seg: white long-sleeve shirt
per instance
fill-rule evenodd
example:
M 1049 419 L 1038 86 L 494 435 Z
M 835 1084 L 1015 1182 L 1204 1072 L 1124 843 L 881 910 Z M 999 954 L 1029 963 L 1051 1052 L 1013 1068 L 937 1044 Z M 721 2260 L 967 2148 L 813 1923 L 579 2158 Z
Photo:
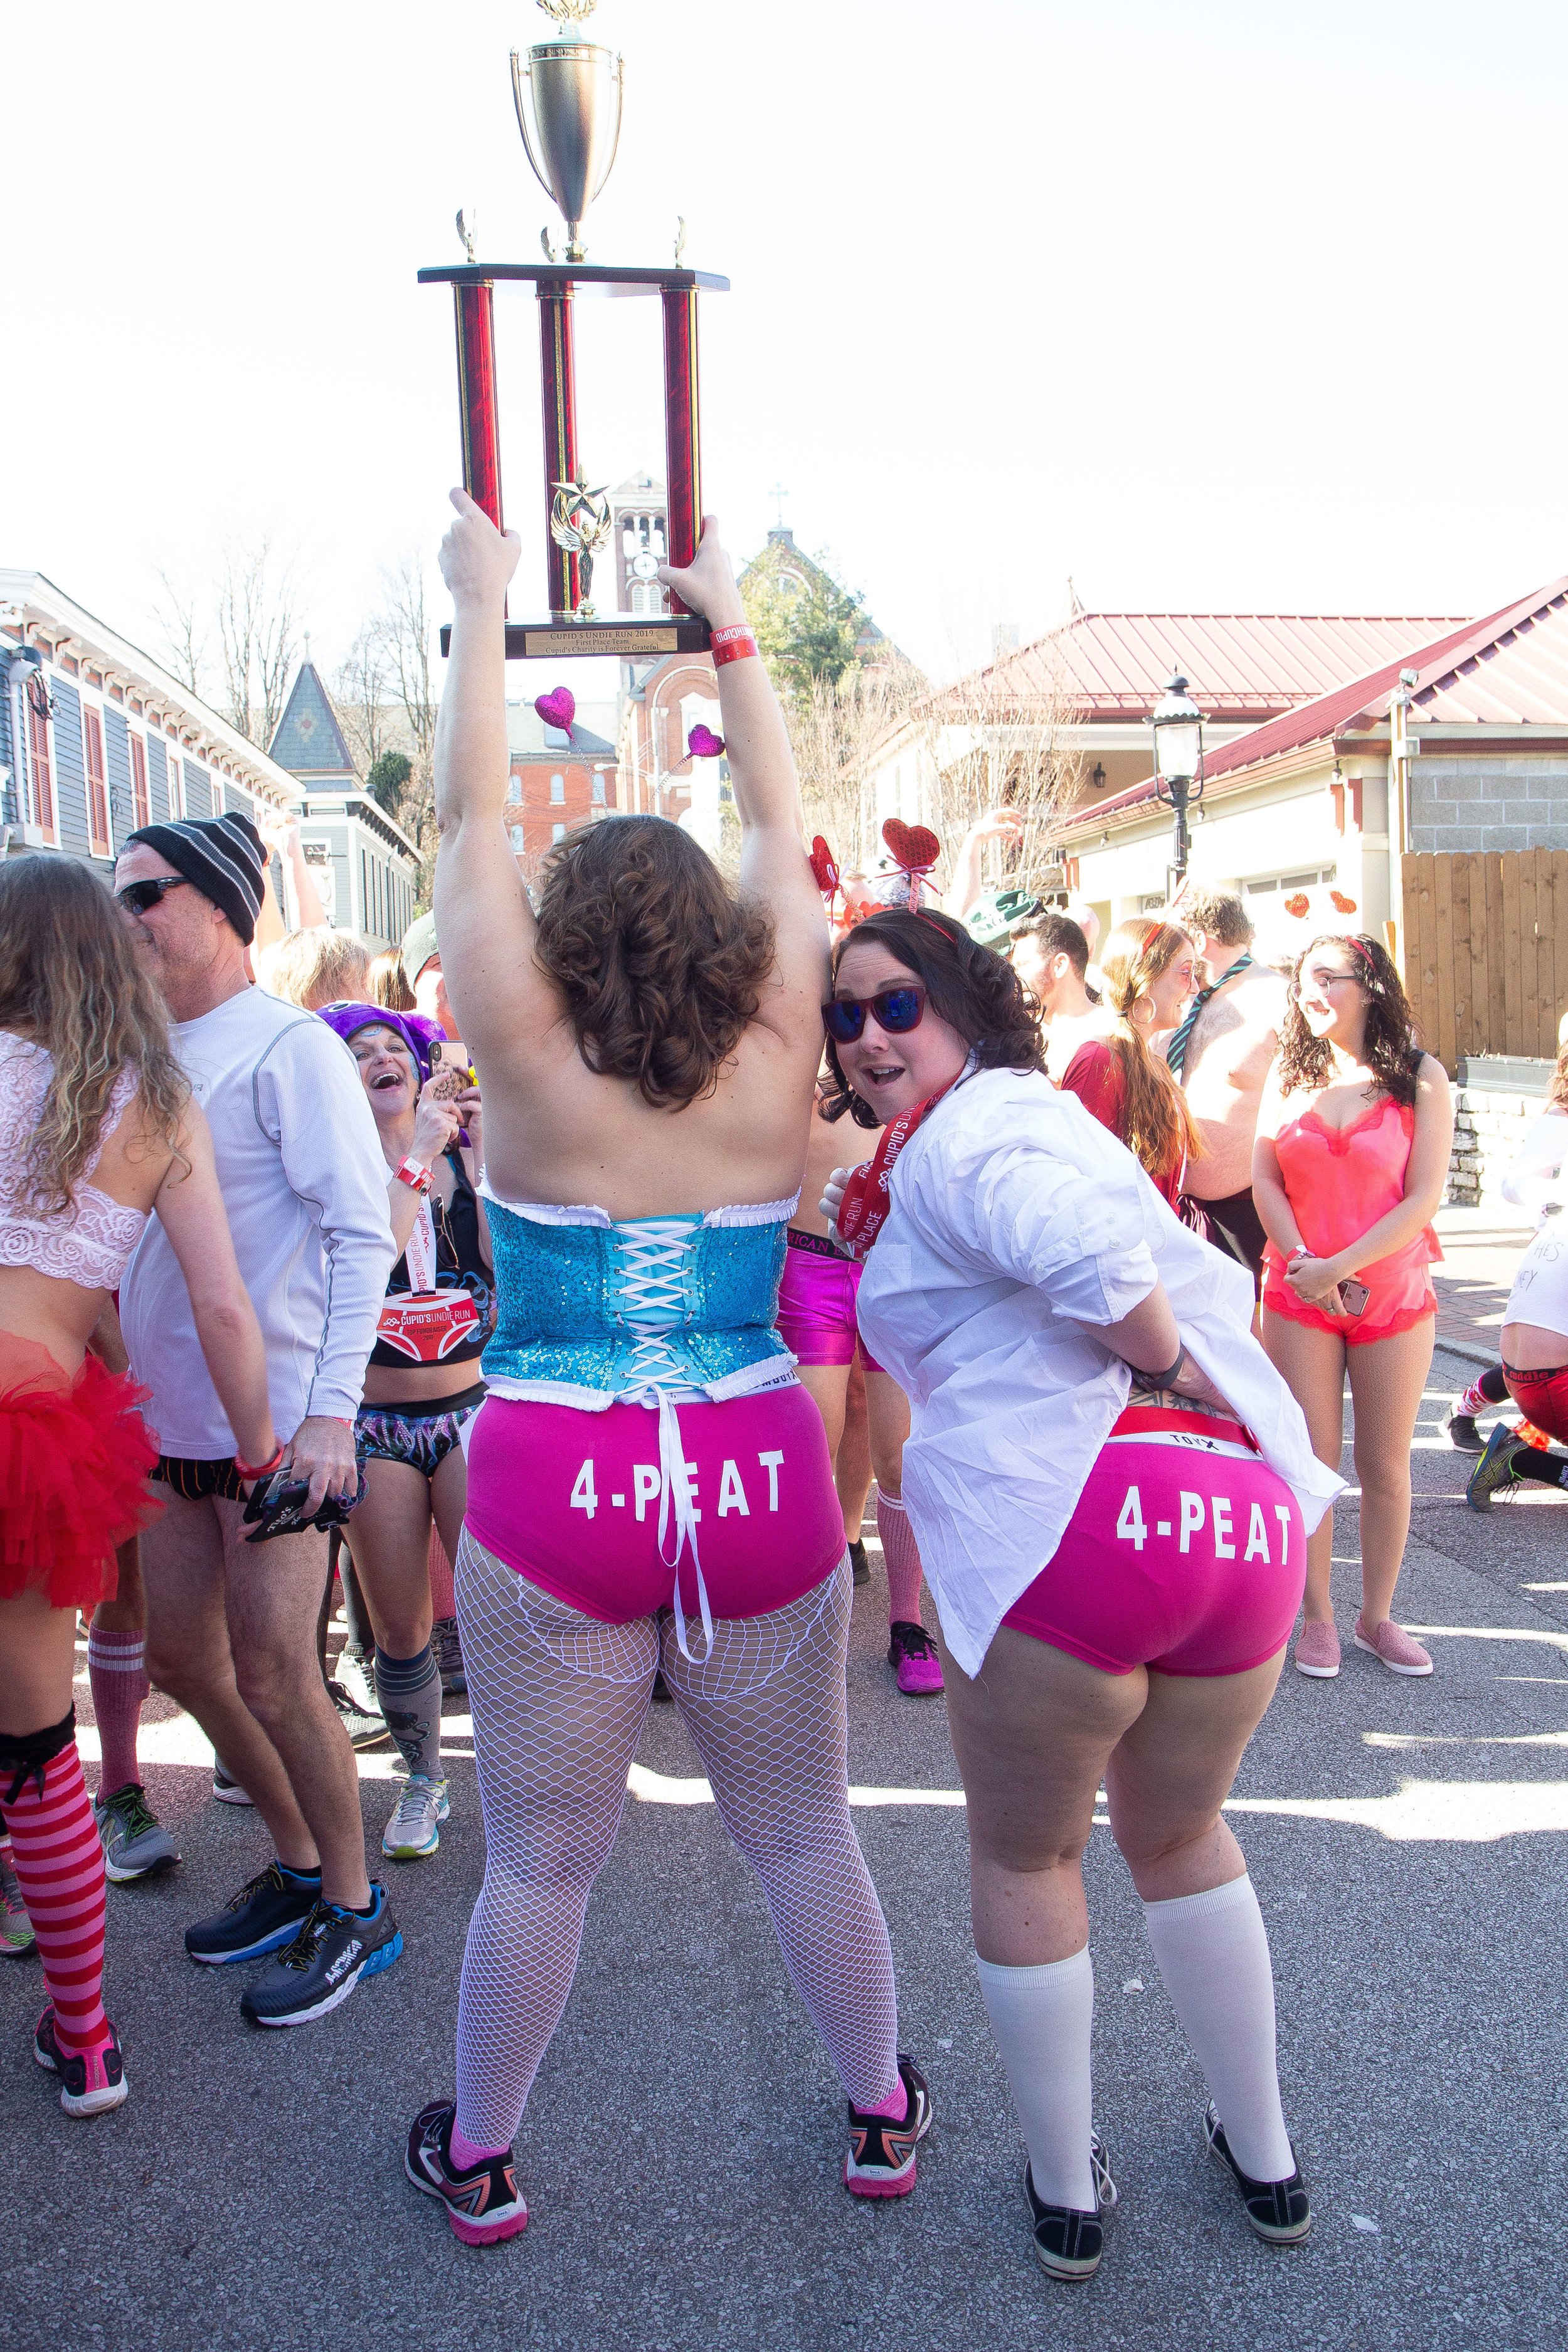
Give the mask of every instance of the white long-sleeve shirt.
M 1131 1391 L 1128 1368 L 1092 1335 L 1092 1328 L 1118 1321 L 1163 1282 L 1186 1349 L 1254 1433 L 1264 1459 L 1294 1489 L 1310 1532 L 1343 1484 L 1313 1455 L 1301 1410 L 1250 1332 L 1253 1288 L 1247 1272 L 1178 1222 L 1133 1157 L 1071 1097 L 1039 1074 L 979 1070 L 962 1081 L 915 1131 L 892 1168 L 889 1215 L 867 1260 L 857 1310 L 868 1349 L 909 1393 L 913 1423 L 903 1462 L 903 1493 L 949 1644 L 965 1673 L 976 1674 L 1002 1618 L 1056 1551 L 1091 1468 Z
M 274 1425 L 284 1438 L 310 1415 L 354 1417 L 395 1251 L 390 1229 L 386 1167 L 370 1106 L 348 1046 L 319 1018 L 250 987 L 196 1020 L 172 1025 L 175 1051 L 212 1129 L 217 1173 L 239 1266 L 262 1329 Z M 185 1282 L 160 1221 L 153 1217 L 130 1262 L 121 1291 L 121 1317 L 133 1374 L 153 1391 L 148 1414 L 164 1454 L 207 1461 L 233 1454 L 236 1441 L 203 1359 Z
M 1500 1187 L 1504 1202 L 1535 1211 L 1538 1227 L 1554 1212 L 1548 1203 L 1562 1207 L 1568 1194 L 1563 1177 L 1564 1160 L 1568 1156 L 1568 1111 L 1553 1108 L 1544 1111 L 1531 1126 Z

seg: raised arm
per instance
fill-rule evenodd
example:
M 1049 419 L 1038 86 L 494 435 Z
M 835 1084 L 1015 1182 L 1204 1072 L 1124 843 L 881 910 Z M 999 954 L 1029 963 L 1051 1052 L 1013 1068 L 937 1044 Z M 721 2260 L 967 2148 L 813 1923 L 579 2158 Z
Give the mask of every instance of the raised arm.
M 742 827 L 740 879 L 742 888 L 767 906 L 773 919 L 784 1002 L 776 1007 L 764 1006 L 761 1018 L 773 1029 L 820 1040 L 820 1005 L 827 990 L 828 935 L 821 898 L 807 859 L 794 759 L 783 714 L 762 659 L 750 656 L 716 665 L 717 686 L 735 805 Z M 705 518 L 702 540 L 692 565 L 683 569 L 661 566 L 658 576 L 715 628 L 747 625 L 743 606 L 712 518 Z
M 956 919 L 963 920 L 983 896 L 982 861 L 984 844 L 996 839 L 1015 846 L 1023 840 L 1025 822 L 1016 811 L 1000 807 L 984 813 L 965 833 L 955 854 L 942 901 L 943 908 Z
M 450 654 L 440 703 L 434 756 L 434 790 L 439 840 L 433 897 L 447 992 L 467 1043 L 481 1055 L 559 1016 L 559 1004 L 532 961 L 535 922 L 509 841 L 504 816 L 509 765 L 505 709 L 505 594 L 521 548 L 516 532 L 501 535 L 466 491 L 450 492 L 457 517 L 441 545 L 440 564 L 454 604 Z

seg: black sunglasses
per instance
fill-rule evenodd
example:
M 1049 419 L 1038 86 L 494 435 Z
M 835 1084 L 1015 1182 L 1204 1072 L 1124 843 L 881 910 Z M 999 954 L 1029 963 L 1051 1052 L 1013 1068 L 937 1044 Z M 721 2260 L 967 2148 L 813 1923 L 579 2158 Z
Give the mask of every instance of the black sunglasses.
M 142 914 L 159 902 L 171 889 L 186 886 L 186 877 L 171 876 L 139 881 L 124 887 L 114 894 L 118 904 L 130 913 Z
M 893 1035 L 915 1030 L 922 1017 L 926 992 L 921 986 L 908 984 L 882 991 L 866 1000 L 833 999 L 822 1006 L 825 1028 L 835 1043 L 847 1044 L 860 1038 L 868 1012 L 873 1013 L 880 1028 Z

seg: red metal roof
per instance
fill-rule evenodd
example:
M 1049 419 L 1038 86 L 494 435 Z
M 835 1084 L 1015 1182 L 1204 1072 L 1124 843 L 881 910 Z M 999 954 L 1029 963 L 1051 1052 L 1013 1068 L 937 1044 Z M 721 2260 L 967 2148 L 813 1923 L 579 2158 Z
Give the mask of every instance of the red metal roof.
M 1480 723 L 1568 725 L 1568 575 L 1484 618 L 1453 626 L 1424 645 L 1410 646 L 1377 669 L 1231 740 L 1205 755 L 1205 783 L 1215 783 L 1352 729 L 1362 732 L 1386 719 L 1403 669 L 1416 671 L 1411 724 Z M 1139 807 L 1155 794 L 1152 778 L 1072 814 L 1063 836 Z
M 1086 716 L 1144 718 L 1158 699 L 1173 665 L 1182 672 L 1206 716 L 1221 722 L 1264 717 L 1292 709 L 1462 625 L 1458 617 L 1088 613 L 994 664 L 983 676 L 990 697 L 1023 702 L 1065 692 L 1080 705 Z

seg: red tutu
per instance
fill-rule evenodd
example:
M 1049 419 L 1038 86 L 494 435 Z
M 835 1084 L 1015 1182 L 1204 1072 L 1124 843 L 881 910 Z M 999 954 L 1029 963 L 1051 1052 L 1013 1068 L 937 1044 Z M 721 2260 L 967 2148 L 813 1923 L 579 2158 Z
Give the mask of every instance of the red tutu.
M 0 1329 L 0 1598 L 43 1588 L 52 1607 L 87 1607 L 115 1594 L 117 1580 L 114 1549 L 154 1518 L 162 1503 L 147 1484 L 158 1449 L 138 1410 L 146 1394 L 127 1376 L 113 1375 L 89 1352 L 73 1381 L 43 1346 Z

